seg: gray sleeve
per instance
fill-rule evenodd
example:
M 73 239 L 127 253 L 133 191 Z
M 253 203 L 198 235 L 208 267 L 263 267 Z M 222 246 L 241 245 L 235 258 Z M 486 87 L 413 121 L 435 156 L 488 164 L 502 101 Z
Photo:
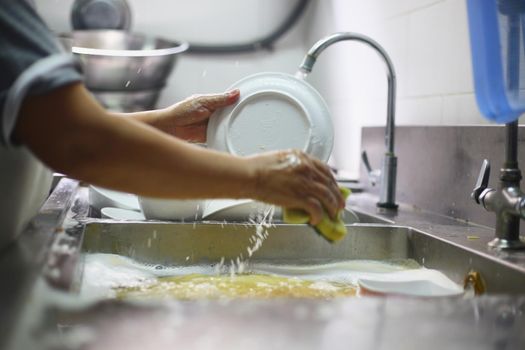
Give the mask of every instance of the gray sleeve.
M 1 116 L 1 123 L 0 127 L 2 144 L 6 146 L 11 146 L 11 135 L 15 126 L 17 118 L 22 102 L 27 95 L 33 94 L 44 93 L 65 85 L 81 80 L 81 76 L 78 73 L 78 65 L 72 55 L 62 54 L 58 54 L 49 56 L 36 62 L 22 73 L 7 92 Z
M 36 12 L 30 0 L 0 0 L 0 66 L 2 73 L 0 77 L 0 143 L 4 146 L 11 147 L 11 136 L 16 123 L 20 107 L 25 97 L 45 93 L 66 85 L 82 81 L 80 66 L 71 54 L 66 54 L 62 49 L 54 36 Z

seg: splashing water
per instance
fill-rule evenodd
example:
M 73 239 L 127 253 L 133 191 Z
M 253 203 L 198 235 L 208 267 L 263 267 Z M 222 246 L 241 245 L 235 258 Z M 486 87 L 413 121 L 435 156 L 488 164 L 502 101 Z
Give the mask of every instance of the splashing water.
M 306 80 L 306 79 L 309 74 L 310 73 L 302 69 L 299 69 L 295 74 L 294 76 L 299 79 L 302 80 Z
M 197 228 L 196 227 L 197 222 L 199 218 L 200 210 L 200 204 L 197 204 L 196 209 L 193 225 L 193 229 Z
M 210 276 L 195 274 L 191 274 L 183 276 L 161 277 L 158 283 L 139 286 L 135 286 L 115 289 L 116 297 L 120 299 L 171 298 L 186 300 L 231 298 L 254 298 L 263 299 L 281 297 L 291 298 L 296 297 L 305 298 L 330 298 L 356 295 L 356 288 L 351 285 L 325 281 L 312 281 L 291 277 L 277 276 L 258 274 L 246 274 L 233 278 L 226 276 Z
M 255 227 L 255 233 L 249 237 L 249 244 L 246 250 L 248 254 L 248 259 L 252 257 L 255 252 L 259 250 L 269 235 L 268 229 L 273 226 L 273 218 L 275 211 L 275 206 L 266 206 L 262 211 L 249 219 L 250 227 Z M 224 261 L 224 257 L 222 257 L 220 262 L 216 265 L 215 270 L 216 274 L 219 275 L 227 272 L 232 277 L 238 274 L 242 274 L 246 269 L 246 260 L 242 252 L 235 258 L 230 260 L 228 266 L 225 266 Z

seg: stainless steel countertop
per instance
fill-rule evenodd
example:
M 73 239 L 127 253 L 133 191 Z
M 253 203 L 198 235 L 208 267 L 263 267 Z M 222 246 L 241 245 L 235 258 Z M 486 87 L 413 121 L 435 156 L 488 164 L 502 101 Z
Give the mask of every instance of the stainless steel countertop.
M 303 350 L 314 349 L 336 350 L 341 349 L 428 349 L 491 349 L 521 350 L 525 346 L 525 298 L 509 298 L 500 296 L 479 298 L 470 300 L 456 299 L 441 299 L 365 298 L 341 299 L 329 301 L 293 300 L 254 301 L 242 300 L 223 302 L 166 302 L 157 304 L 139 305 L 116 302 L 105 302 L 80 311 L 51 311 L 48 316 L 57 313 L 61 323 L 62 338 L 66 339 L 59 349 L 196 349 L 299 349 Z M 58 343 L 48 336 L 48 344 Z
M 69 266 L 72 274 L 80 251 L 82 222 L 76 220 L 85 216 L 87 208 L 85 194 L 74 180 L 65 179 L 59 184 L 39 215 L 18 241 L 0 254 L 0 278 L 3 282 L 0 292 L 2 307 L 0 314 L 0 348 L 21 349 L 171 349 L 178 348 L 201 349 L 346 349 L 350 348 L 371 349 L 525 349 L 525 295 L 511 296 L 498 295 L 473 298 L 416 299 L 395 297 L 377 298 L 365 297 L 325 301 L 315 300 L 279 300 L 263 301 L 247 300 L 198 302 L 176 301 L 136 304 L 128 302 L 106 301 L 85 304 L 70 294 L 61 294 L 53 286 L 63 287 L 61 276 L 54 275 L 54 268 Z M 425 213 L 402 207 L 397 215 L 387 213 L 383 216 L 401 225 L 412 225 L 417 229 L 424 229 L 458 244 L 468 244 L 469 248 L 491 254 L 494 259 L 509 259 L 510 264 L 515 258 L 485 251 L 484 244 L 492 235 L 491 229 Z M 349 206 L 375 214 L 374 198 L 365 194 L 354 195 Z M 481 237 L 473 241 L 466 239 L 465 231 Z M 523 268 L 521 256 L 516 259 L 518 269 Z
M 525 272 L 525 250 L 517 251 L 500 250 L 489 248 L 487 244 L 495 237 L 493 228 L 478 224 L 445 216 L 422 210 L 416 207 L 404 204 L 400 204 L 399 211 L 394 211 L 376 208 L 377 197 L 365 192 L 351 195 L 347 203 L 347 208 L 358 211 L 379 219 L 386 220 L 393 224 L 411 227 L 455 244 L 477 252 L 488 258 L 506 262 L 511 265 L 516 269 Z

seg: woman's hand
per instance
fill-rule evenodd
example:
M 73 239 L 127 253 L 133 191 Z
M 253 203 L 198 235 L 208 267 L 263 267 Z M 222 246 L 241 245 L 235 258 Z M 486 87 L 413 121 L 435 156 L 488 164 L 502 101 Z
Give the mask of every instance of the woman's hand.
M 206 133 L 209 117 L 218 109 L 234 104 L 238 99 L 240 95 L 239 90 L 234 90 L 219 94 L 199 95 L 192 96 L 163 110 L 150 124 L 155 127 L 167 133 L 190 142 L 206 142 Z
M 260 154 L 249 158 L 250 165 L 255 168 L 256 180 L 255 197 L 259 200 L 280 205 L 284 207 L 302 209 L 310 215 L 312 225 L 316 225 L 321 221 L 324 210 L 334 219 L 338 211 L 344 208 L 345 202 L 334 178 L 328 167 L 320 161 L 299 151 L 291 150 Z

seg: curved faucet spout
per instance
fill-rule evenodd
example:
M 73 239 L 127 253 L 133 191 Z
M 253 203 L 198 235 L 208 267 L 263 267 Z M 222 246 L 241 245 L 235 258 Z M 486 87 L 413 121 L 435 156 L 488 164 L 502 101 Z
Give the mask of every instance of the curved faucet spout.
M 385 145 L 386 149 L 384 157 L 381 175 L 381 185 L 380 200 L 377 206 L 388 208 L 397 208 L 395 201 L 395 195 L 397 164 L 397 159 L 394 152 L 395 130 L 395 109 L 396 87 L 396 76 L 393 64 L 389 56 L 382 46 L 369 37 L 358 33 L 346 32 L 339 32 L 326 37 L 320 40 L 313 45 L 304 58 L 299 68 L 303 72 L 310 73 L 319 55 L 328 47 L 340 41 L 356 41 L 364 43 L 371 47 L 381 56 L 385 63 L 387 68 L 388 97 L 387 102 L 387 117 L 385 133 Z

